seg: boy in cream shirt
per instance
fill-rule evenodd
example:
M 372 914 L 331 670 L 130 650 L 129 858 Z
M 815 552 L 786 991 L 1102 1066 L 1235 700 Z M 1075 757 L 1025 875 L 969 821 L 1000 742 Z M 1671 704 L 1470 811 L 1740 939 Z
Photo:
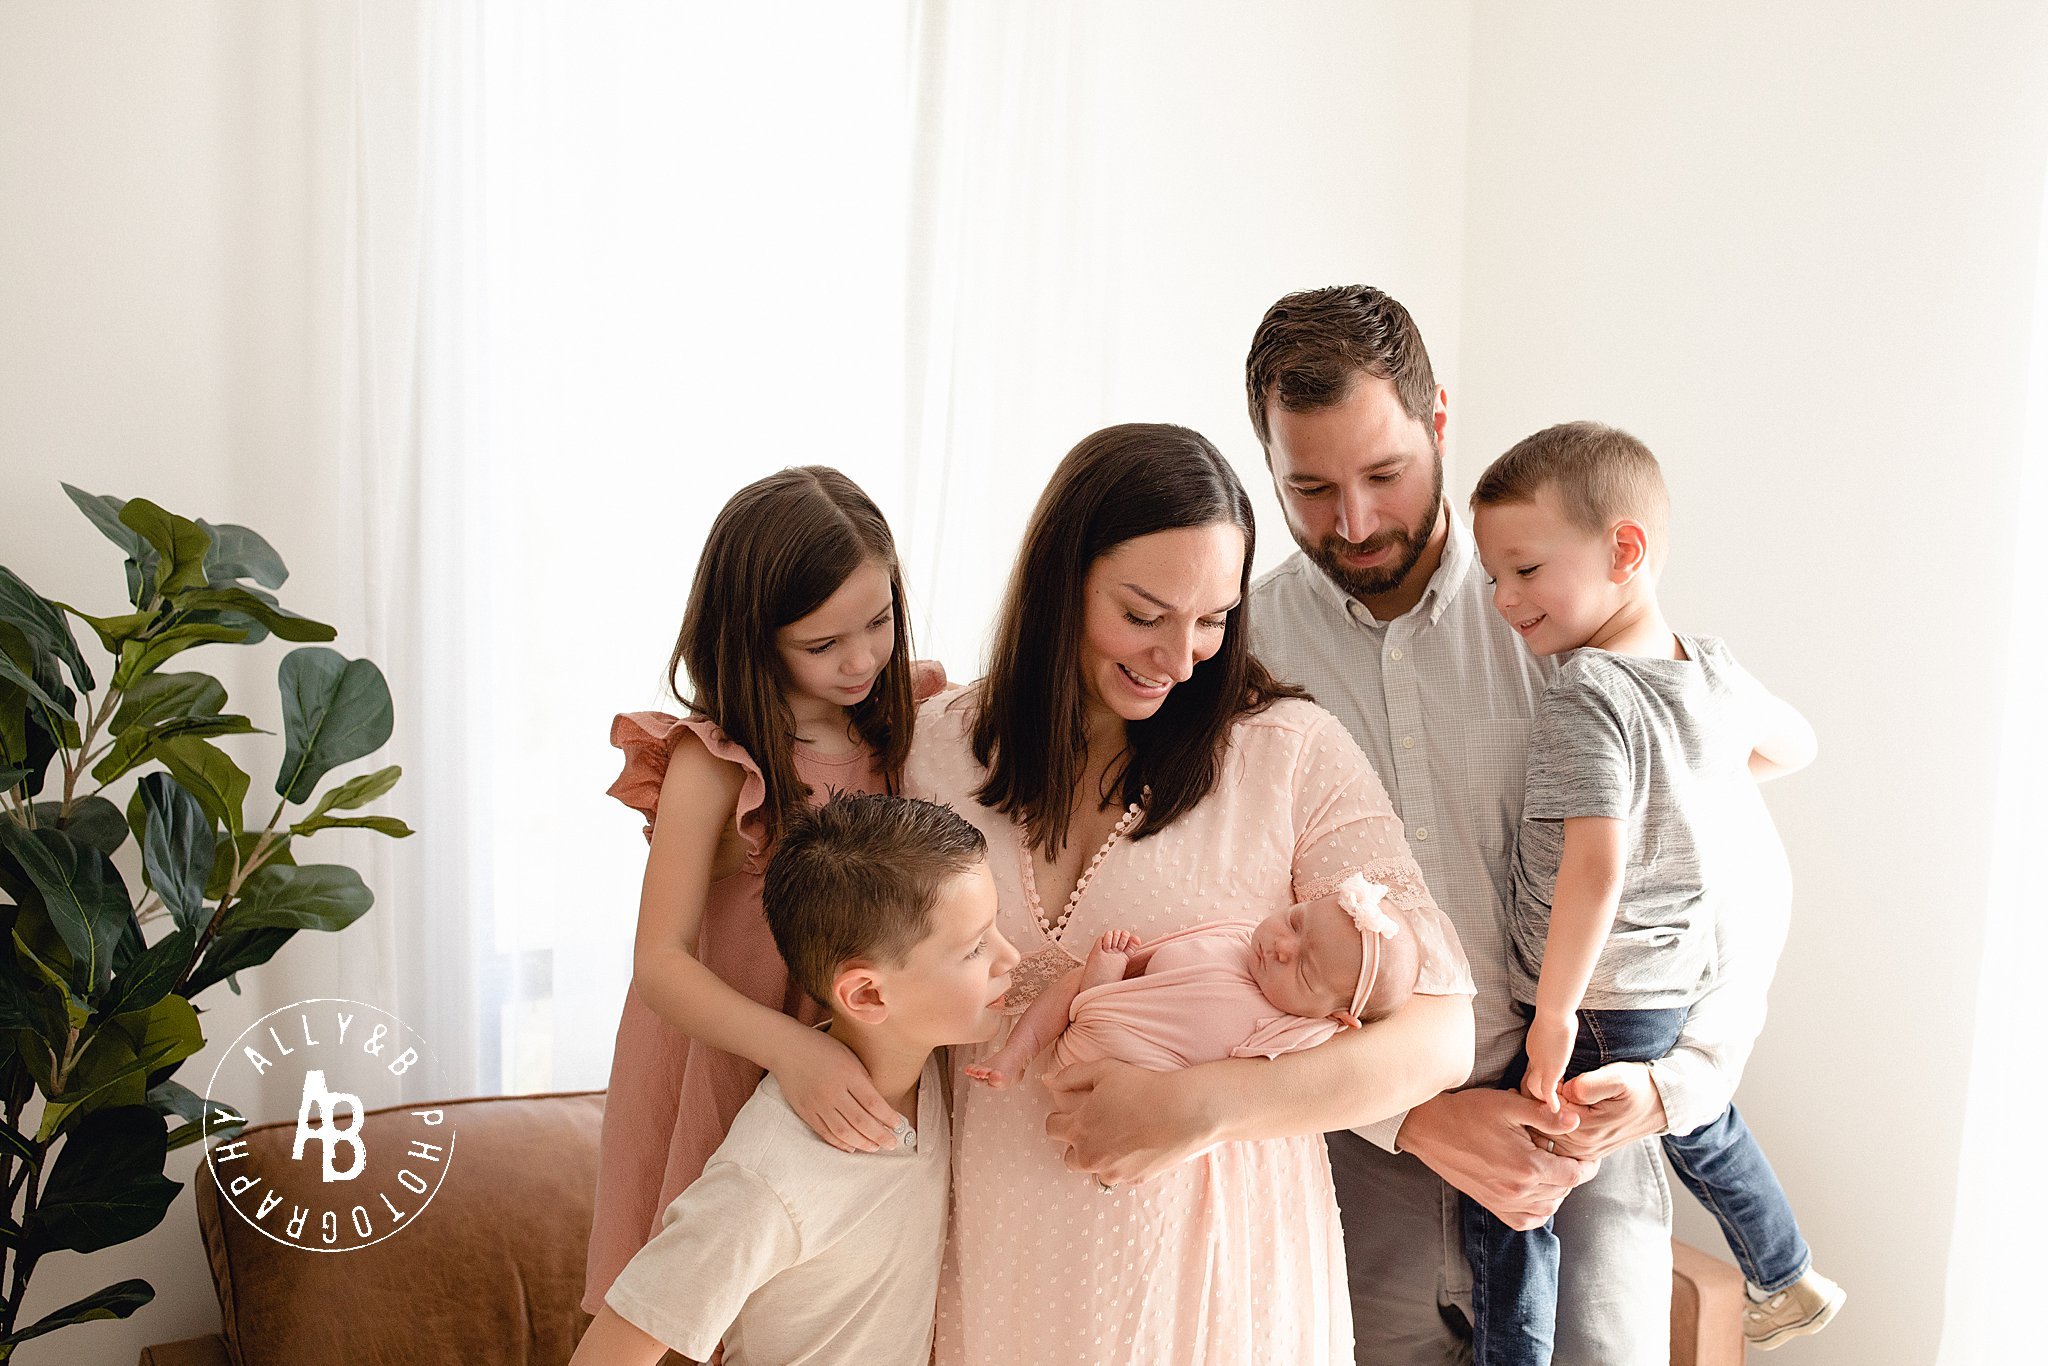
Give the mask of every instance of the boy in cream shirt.
M 627 1264 L 575 1354 L 571 1366 L 655 1366 L 667 1349 L 706 1362 L 723 1341 L 725 1366 L 790 1363 L 923 1366 L 930 1359 L 933 1314 L 947 1211 L 950 1130 L 937 1047 L 990 1038 L 1017 954 L 995 928 L 996 898 L 980 833 L 943 806 L 899 796 L 838 797 L 804 817 L 783 835 L 766 875 L 763 907 L 793 980 L 831 1012 L 830 1033 L 860 1058 L 886 1102 L 917 1121 L 895 1152 L 846 1153 L 827 1145 L 789 1108 L 773 1075 L 763 1080 L 700 1177 L 667 1210 L 662 1231 Z

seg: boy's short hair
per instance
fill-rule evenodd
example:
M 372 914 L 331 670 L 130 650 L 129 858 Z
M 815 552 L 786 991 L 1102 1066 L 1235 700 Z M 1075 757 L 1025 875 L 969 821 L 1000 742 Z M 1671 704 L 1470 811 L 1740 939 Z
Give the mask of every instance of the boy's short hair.
M 1669 519 L 1669 494 L 1658 463 L 1645 444 L 1624 430 L 1581 420 L 1552 426 L 1525 438 L 1495 460 L 1481 475 L 1469 500 L 1473 510 L 1492 505 L 1534 502 L 1544 488 L 1554 489 L 1562 512 L 1572 524 L 1588 532 L 1603 533 L 1619 518 L 1632 518 L 1650 531 L 1654 548 L 1661 548 Z
M 839 796 L 800 814 L 786 826 L 764 875 L 763 906 L 773 937 L 795 982 L 814 1000 L 829 1007 L 832 980 L 842 965 L 857 958 L 899 965 L 931 932 L 931 912 L 945 880 L 973 869 L 986 855 L 986 842 L 980 831 L 946 806 L 918 799 L 878 794 Z

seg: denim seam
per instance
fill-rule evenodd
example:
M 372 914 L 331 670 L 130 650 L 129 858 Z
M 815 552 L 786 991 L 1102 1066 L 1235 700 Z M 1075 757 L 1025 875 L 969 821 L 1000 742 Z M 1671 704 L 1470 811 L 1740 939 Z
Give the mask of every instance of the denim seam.
M 1721 1201 L 1717 1199 L 1712 1188 L 1706 1184 L 1683 1155 L 1670 1144 L 1665 1144 L 1666 1154 L 1688 1188 L 1715 1215 L 1739 1260 L 1746 1278 L 1768 1291 L 1774 1292 L 1784 1286 L 1763 1286 L 1756 1278 L 1756 1258 L 1741 1228 L 1731 1220 Z

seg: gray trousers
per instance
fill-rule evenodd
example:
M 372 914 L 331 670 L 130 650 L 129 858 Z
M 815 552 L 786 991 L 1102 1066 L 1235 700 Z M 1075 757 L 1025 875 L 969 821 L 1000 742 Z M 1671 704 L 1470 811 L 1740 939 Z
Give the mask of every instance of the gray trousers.
M 1470 1361 L 1470 1270 L 1462 1251 L 1458 1194 L 1413 1156 L 1387 1152 L 1346 1130 L 1326 1135 L 1342 1224 L 1349 1273 L 1357 1366 L 1447 1366 Z M 1554 1366 L 1665 1366 L 1669 1354 L 1671 1201 L 1656 1140 L 1649 1139 L 1607 1157 L 1595 1179 L 1574 1191 L 1559 1209 L 1555 1225 L 1562 1251 Z

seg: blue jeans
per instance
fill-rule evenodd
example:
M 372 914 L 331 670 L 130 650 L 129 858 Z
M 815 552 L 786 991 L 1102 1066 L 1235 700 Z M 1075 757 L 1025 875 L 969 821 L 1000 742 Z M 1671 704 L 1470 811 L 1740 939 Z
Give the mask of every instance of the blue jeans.
M 1721 1116 L 1690 1135 L 1663 1137 L 1664 1149 L 1680 1179 L 1719 1223 L 1732 1253 L 1749 1281 L 1764 1290 L 1780 1290 L 1806 1272 L 1811 1257 L 1788 1201 L 1759 1145 L 1732 1104 Z M 1553 1349 L 1558 1281 L 1558 1242 L 1550 1222 L 1529 1231 L 1514 1231 L 1469 1197 L 1460 1197 L 1466 1253 L 1471 1265 L 1475 1366 L 1548 1366 Z M 1564 1075 L 1569 1078 L 1616 1061 L 1648 1062 L 1666 1055 L 1676 1043 L 1688 1011 L 1679 1008 L 1656 1010 L 1581 1010 L 1575 1047 Z M 1518 1086 L 1528 1062 L 1521 1052 L 1501 1080 L 1503 1090 Z

